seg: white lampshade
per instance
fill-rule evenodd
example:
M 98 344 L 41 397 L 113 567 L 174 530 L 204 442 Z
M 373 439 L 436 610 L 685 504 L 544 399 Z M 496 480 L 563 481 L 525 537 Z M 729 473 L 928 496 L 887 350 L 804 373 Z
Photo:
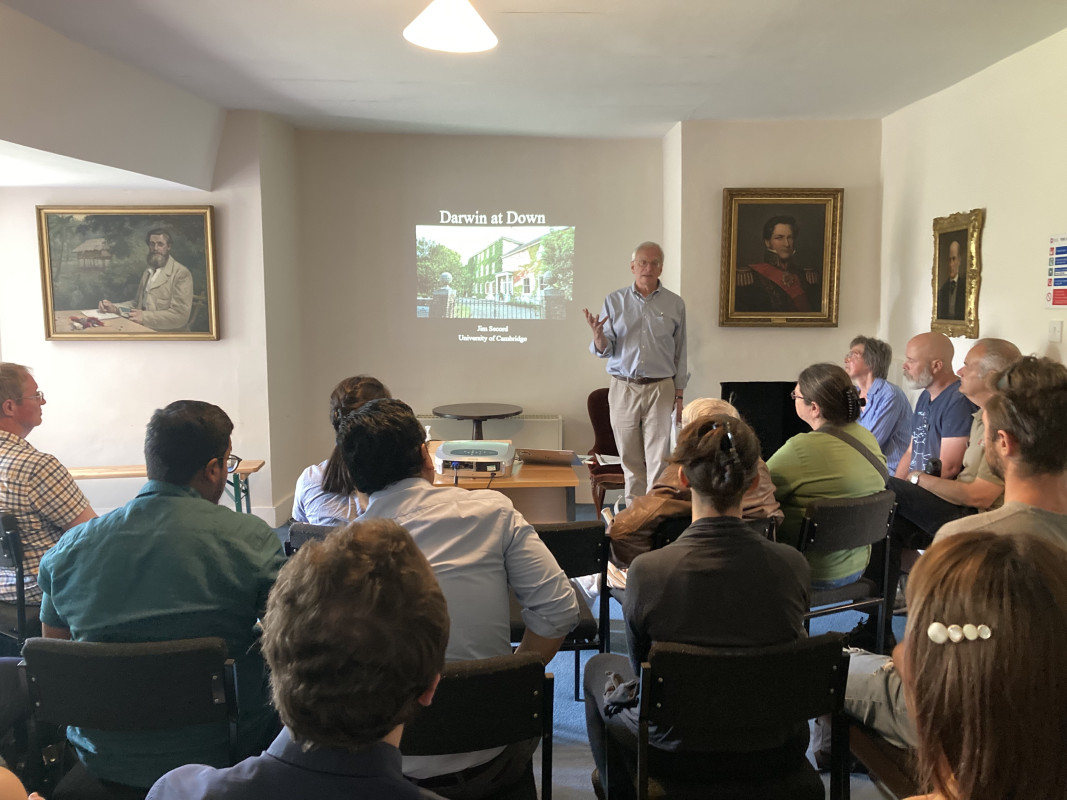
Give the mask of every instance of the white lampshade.
M 458 53 L 483 52 L 497 46 L 497 38 L 468 0 L 432 0 L 429 6 L 412 21 L 403 31 L 403 37 L 414 45 L 434 50 Z

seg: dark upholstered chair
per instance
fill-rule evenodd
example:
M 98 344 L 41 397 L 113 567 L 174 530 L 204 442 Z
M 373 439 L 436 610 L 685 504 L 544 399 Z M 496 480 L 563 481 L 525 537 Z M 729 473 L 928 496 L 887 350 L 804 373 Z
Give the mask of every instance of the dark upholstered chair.
M 803 552 L 823 552 L 849 549 L 869 545 L 884 549 L 888 547 L 888 537 L 895 508 L 895 494 L 888 489 L 866 497 L 817 500 L 807 507 L 802 525 L 799 549 Z M 863 577 L 853 583 L 836 589 L 812 591 L 810 618 L 850 610 L 866 609 L 876 616 L 876 651 L 883 654 L 885 647 L 886 631 L 890 623 L 896 587 L 888 587 L 888 559 L 883 558 L 878 562 L 885 566 L 875 578 Z
M 402 754 L 409 756 L 446 755 L 490 748 L 540 738 L 542 750 L 541 799 L 551 800 L 552 778 L 553 676 L 545 671 L 539 655 L 528 653 L 486 659 L 446 663 L 431 705 L 420 710 L 414 721 L 406 725 L 400 747 Z
M 615 456 L 619 454 L 610 422 L 607 388 L 599 388 L 590 393 L 587 400 L 587 407 L 590 420 L 594 433 L 594 444 L 588 455 L 594 456 L 597 454 Z M 598 515 L 602 508 L 606 490 L 623 489 L 625 484 L 621 465 L 600 465 L 594 461 L 589 466 L 591 490 L 595 507 Z

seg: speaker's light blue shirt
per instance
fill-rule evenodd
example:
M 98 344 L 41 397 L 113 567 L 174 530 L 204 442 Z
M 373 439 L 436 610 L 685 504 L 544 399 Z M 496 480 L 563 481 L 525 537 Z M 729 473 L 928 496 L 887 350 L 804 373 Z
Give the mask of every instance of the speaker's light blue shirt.
M 607 318 L 603 329 L 608 345 L 604 352 L 597 351 L 595 343 L 591 343 L 590 351 L 599 357 L 608 359 L 607 372 L 614 377 L 663 379 L 673 378 L 676 391 L 683 391 L 688 381 L 685 306 L 683 299 L 660 285 L 646 298 L 639 293 L 634 284 L 611 293 L 606 297 L 600 316 Z

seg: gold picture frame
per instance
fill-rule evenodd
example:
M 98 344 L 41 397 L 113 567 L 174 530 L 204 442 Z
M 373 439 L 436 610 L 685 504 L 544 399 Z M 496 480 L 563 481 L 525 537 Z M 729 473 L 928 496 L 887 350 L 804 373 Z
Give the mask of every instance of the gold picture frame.
M 981 278 L 981 237 L 984 224 L 985 208 L 971 210 L 933 219 L 934 255 L 931 280 L 932 294 L 931 330 L 953 337 L 962 336 L 973 339 L 979 337 L 978 301 Z
M 37 206 L 37 212 L 46 340 L 216 340 L 220 339 L 214 249 L 213 206 Z
M 838 323 L 839 283 L 843 189 L 749 189 L 727 188 L 723 190 L 723 213 L 720 312 L 719 326 L 754 327 L 836 327 Z

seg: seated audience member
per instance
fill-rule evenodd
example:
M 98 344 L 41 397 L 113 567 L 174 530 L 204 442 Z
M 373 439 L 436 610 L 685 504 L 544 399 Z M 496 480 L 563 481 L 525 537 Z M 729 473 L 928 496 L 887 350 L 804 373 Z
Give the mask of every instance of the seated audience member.
M 936 542 L 919 561 L 907 585 L 909 615 L 904 643 L 894 651 L 909 707 L 914 709 L 920 781 L 934 790 L 925 800 L 963 800 L 1061 798 L 1067 796 L 1067 762 L 1061 757 L 1067 726 L 1067 589 L 1067 548 L 1017 528 L 1014 533 L 970 532 Z
M 978 341 L 969 351 L 959 372 L 959 393 L 977 406 L 978 410 L 974 412 L 962 469 L 954 479 L 938 477 L 916 470 L 909 473 L 906 480 L 891 477 L 887 486 L 895 492 L 898 504 L 891 532 L 889 558 L 889 586 L 896 587 L 900 576 L 902 549 L 925 549 L 941 527 L 949 522 L 1001 504 L 1004 482 L 991 470 L 984 457 L 984 426 L 982 409 L 993 392 L 987 381 L 991 373 L 1002 370 L 1020 358 L 1019 349 L 1007 340 L 986 338 Z M 851 639 L 856 644 L 873 641 L 873 629 L 869 629 L 860 637 Z
M 961 471 L 975 406 L 959 393 L 959 382 L 952 369 L 954 350 L 952 343 L 945 334 L 930 332 L 914 336 L 907 344 L 903 369 L 908 389 L 923 389 L 918 399 L 912 416 L 910 444 L 898 463 L 894 474 L 903 480 L 913 471 L 925 472 L 932 457 L 941 460 L 941 478 L 952 479 Z
M 860 412 L 859 396 L 849 377 L 839 365 L 824 363 L 810 366 L 801 372 L 793 396 L 797 415 L 814 429 L 790 438 L 767 462 L 785 518 L 778 532 L 778 539 L 797 548 L 805 510 L 812 501 L 828 498 L 861 498 L 885 489 L 885 479 L 876 464 L 885 470 L 885 459 L 872 433 L 857 423 Z M 821 590 L 839 587 L 855 581 L 862 575 L 870 556 L 870 546 L 847 550 L 806 554 L 812 569 L 812 588 Z
M 97 515 L 66 469 L 55 457 L 37 451 L 25 438 L 41 423 L 45 397 L 26 367 L 17 364 L 0 362 L 0 510 L 13 514 L 19 527 L 24 553 L 25 593 L 27 603 L 36 606 L 40 601 L 40 591 L 36 582 L 39 562 L 46 551 L 57 542 L 65 531 Z M 14 569 L 0 569 L 0 617 L 14 627 L 16 594 Z
M 151 800 L 290 800 L 294 798 L 404 798 L 435 797 L 403 778 L 399 748 L 404 726 L 432 697 L 442 668 L 449 631 L 448 609 L 427 561 L 402 527 L 387 519 L 351 524 L 324 540 L 304 546 L 283 568 L 271 592 L 264 621 L 263 651 L 271 673 L 272 697 L 286 727 L 265 752 L 224 770 L 198 765 L 183 766 L 160 778 L 147 797 Z
M 609 584 L 612 588 L 625 589 L 627 568 L 636 556 L 651 549 L 652 538 L 658 528 L 667 520 L 692 519 L 691 489 L 681 484 L 681 466 L 676 462 L 670 462 L 648 494 L 637 498 L 617 515 L 607 530 L 611 540 L 611 562 L 609 566 Z M 784 517 L 774 496 L 775 488 L 766 465 L 762 459 L 757 459 L 758 481 L 743 495 L 741 518 L 747 521 L 774 519 L 778 523 Z M 739 421 L 740 415 L 732 405 L 723 400 L 712 398 L 702 398 L 691 401 L 683 410 L 681 421 L 683 428 L 699 418 L 715 414 L 723 414 Z
M 293 519 L 298 522 L 329 526 L 336 526 L 355 519 L 365 509 L 366 497 L 359 497 L 343 463 L 339 447 L 335 445 L 329 460 L 309 466 L 298 478 L 294 494 Z M 336 434 L 343 418 L 369 400 L 392 397 L 388 389 L 377 379 L 369 376 L 359 375 L 342 380 L 332 391 L 330 399 L 330 420 Z
M 934 542 L 961 533 L 980 530 L 1011 536 L 1021 531 L 1046 538 L 1067 547 L 1067 450 L 1062 443 L 1067 442 L 1067 367 L 1046 358 L 1023 357 L 998 375 L 992 375 L 993 395 L 985 401 L 985 456 L 994 474 L 1004 480 L 1004 505 L 998 509 L 967 516 L 943 526 Z M 915 746 L 917 740 L 902 694 L 900 676 L 887 657 L 857 651 L 850 662 L 845 710 L 897 746 Z M 919 565 L 929 556 L 921 556 Z
M 391 518 L 408 530 L 429 561 L 447 601 L 452 626 L 445 660 L 479 659 L 511 654 L 508 587 L 519 600 L 526 630 L 517 652 L 536 652 L 547 664 L 579 619 L 576 594 L 546 546 L 507 498 L 497 491 L 432 486 L 434 466 L 425 444 L 425 433 L 411 409 L 399 400 L 379 399 L 368 402 L 345 418 L 337 435 L 344 461 L 356 488 L 370 497 L 363 519 Z M 530 760 L 539 739 L 506 747 L 449 756 L 404 758 L 404 773 L 444 797 L 486 798 L 509 792 L 508 796 L 537 797 Z
M 618 674 L 622 682 L 635 678 L 654 641 L 709 646 L 754 647 L 787 643 L 805 636 L 803 617 L 809 606 L 810 569 L 804 558 L 792 547 L 769 541 L 740 519 L 743 494 L 758 484 L 759 441 L 747 423 L 722 414 L 699 418 L 683 430 L 671 462 L 680 465 L 680 483 L 692 492 L 692 525 L 671 545 L 637 556 L 630 567 L 623 606 L 630 655 L 598 654 L 588 662 L 584 677 L 587 729 L 597 771 L 603 776 L 607 764 L 608 797 L 633 798 L 637 720 L 636 704 L 606 713 L 605 695 L 616 691 L 615 679 L 605 688 L 605 678 Z M 729 767 L 749 758 L 764 766 L 780 758 L 802 755 L 808 743 L 807 725 L 795 729 L 755 730 L 745 753 L 714 753 L 720 746 L 672 731 L 650 730 L 650 740 L 660 751 L 665 768 L 713 773 L 718 766 Z
M 984 459 L 984 427 L 982 410 L 993 392 L 987 381 L 990 373 L 1002 371 L 1021 357 L 1019 350 L 1011 343 L 1001 339 L 981 339 L 972 347 L 959 371 L 959 393 L 978 407 L 973 414 L 968 444 L 963 457 L 962 469 L 954 479 L 933 476 L 918 470 L 909 473 L 906 480 L 891 477 L 889 485 L 897 495 L 899 505 L 894 526 L 894 537 L 908 546 L 925 548 L 944 523 L 999 505 L 1003 494 L 1003 481 L 993 474 Z
M 224 638 L 237 666 L 240 755 L 259 753 L 278 732 L 277 716 L 269 702 L 266 670 L 256 645 L 256 622 L 265 609 L 268 593 L 285 559 L 275 531 L 259 518 L 216 505 L 238 460 L 231 452 L 232 422 L 221 408 L 205 402 L 183 399 L 155 412 L 147 426 L 144 449 L 149 480 L 134 499 L 122 507 L 70 530 L 42 559 L 39 580 L 43 592 L 41 616 L 45 636 L 92 642 L 144 642 L 215 636 Z M 224 766 L 228 756 L 228 730 L 224 724 L 149 731 L 118 732 L 69 727 L 67 736 L 90 775 L 81 769 L 64 779 L 103 782 L 147 789 L 165 772 L 183 764 L 200 763 Z
M 24 553 L 24 591 L 26 606 L 26 629 L 29 636 L 40 635 L 39 606 L 41 593 L 36 583 L 40 559 L 60 538 L 65 531 L 97 515 L 67 470 L 54 456 L 40 452 L 25 439 L 41 422 L 46 398 L 27 368 L 16 363 L 0 362 L 0 512 L 13 514 L 18 526 Z M 18 666 L 20 659 L 16 642 L 6 637 L 0 641 L 0 663 L 0 733 L 8 731 L 12 723 L 28 715 L 29 708 Z M 0 568 L 0 624 L 7 630 L 14 630 L 17 624 L 17 594 L 15 569 Z
M 912 410 L 906 395 L 900 387 L 887 381 L 888 370 L 892 360 L 892 348 L 888 343 L 871 337 L 857 336 L 850 342 L 850 351 L 845 357 L 844 368 L 857 387 L 860 396 L 865 402 L 861 409 L 859 424 L 873 433 L 886 459 L 889 472 L 893 473 L 901 457 L 910 443 Z
M 1051 359 L 1026 356 L 993 377 L 995 390 L 983 409 L 985 421 L 985 458 L 993 475 L 1004 482 L 1003 505 L 999 508 L 949 523 L 940 529 L 935 539 L 978 528 L 1002 532 L 1021 528 L 1067 545 L 1067 390 L 1067 367 Z

